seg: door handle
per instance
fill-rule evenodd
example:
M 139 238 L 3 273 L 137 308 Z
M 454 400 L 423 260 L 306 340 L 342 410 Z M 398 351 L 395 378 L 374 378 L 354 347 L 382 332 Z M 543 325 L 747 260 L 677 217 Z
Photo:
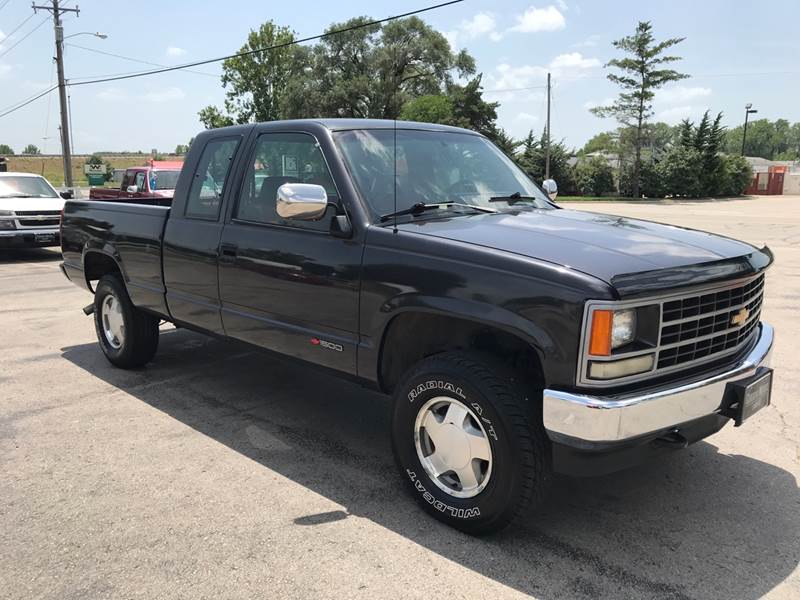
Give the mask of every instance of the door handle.
M 220 247 L 220 261 L 231 262 L 236 258 L 238 248 L 236 244 L 228 243 L 223 243 Z

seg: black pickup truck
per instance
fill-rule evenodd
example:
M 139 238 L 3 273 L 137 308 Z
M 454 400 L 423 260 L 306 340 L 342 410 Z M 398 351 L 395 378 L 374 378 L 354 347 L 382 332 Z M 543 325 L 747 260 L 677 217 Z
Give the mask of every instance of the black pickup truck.
M 562 209 L 483 136 L 463 129 L 418 123 L 360 120 L 303 120 L 237 126 L 203 132 L 194 139 L 170 207 L 83 201 L 67 201 L 62 222 L 63 273 L 94 294 L 93 314 L 100 347 L 112 363 L 123 368 L 142 367 L 156 355 L 160 321 L 245 342 L 325 368 L 394 396 L 391 440 L 400 471 L 418 501 L 435 517 L 472 534 L 497 530 L 544 496 L 552 472 L 588 475 L 610 472 L 706 438 L 732 420 L 737 425 L 770 402 L 772 372 L 768 366 L 774 330 L 760 319 L 765 273 L 773 259 L 770 251 L 708 233 L 625 218 Z

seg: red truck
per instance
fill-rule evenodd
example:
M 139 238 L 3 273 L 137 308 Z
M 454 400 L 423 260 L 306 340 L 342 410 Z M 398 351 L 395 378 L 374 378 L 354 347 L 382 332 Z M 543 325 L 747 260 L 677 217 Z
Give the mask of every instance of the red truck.
M 119 188 L 107 188 L 99 187 L 90 189 L 89 199 L 96 200 L 130 202 L 170 206 L 171 202 L 182 166 L 182 162 L 162 161 L 151 161 L 151 166 L 135 167 L 126 170 Z

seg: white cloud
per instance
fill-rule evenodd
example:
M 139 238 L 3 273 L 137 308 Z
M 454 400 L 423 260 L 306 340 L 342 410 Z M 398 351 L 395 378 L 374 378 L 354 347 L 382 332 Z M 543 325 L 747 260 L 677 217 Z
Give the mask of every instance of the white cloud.
M 186 95 L 182 88 L 174 87 L 170 87 L 165 89 L 148 92 L 142 95 L 140 99 L 150 102 L 160 103 L 184 99 Z
M 546 31 L 556 31 L 564 28 L 566 24 L 565 18 L 556 6 L 551 5 L 541 9 L 531 5 L 522 15 L 517 16 L 517 24 L 510 30 L 524 33 Z
M 461 31 L 469 37 L 476 37 L 493 32 L 496 27 L 496 22 L 494 16 L 489 13 L 477 13 L 472 19 L 463 21 L 460 26 Z
M 118 102 L 127 98 L 127 94 L 119 88 L 113 87 L 109 87 L 102 90 L 96 94 L 97 98 L 104 101 Z
M 179 57 L 188 54 L 186 50 L 179 47 L 171 46 L 166 48 L 166 55 L 172 57 Z
M 499 41 L 502 37 L 502 33 L 497 30 L 497 24 L 493 13 L 481 12 L 476 14 L 471 18 L 462 21 L 455 30 L 445 31 L 443 34 L 454 49 L 458 47 L 458 43 L 460 39 L 475 39 L 480 37 L 487 36 L 493 41 Z
M 564 0 L 557 0 L 557 2 L 556 3 L 561 11 L 565 12 L 569 10 L 568 6 Z
M 677 85 L 662 90 L 657 93 L 656 98 L 660 101 L 670 104 L 676 104 L 689 102 L 695 99 L 710 96 L 712 92 L 711 88 L 699 87 L 692 87 Z
M 583 47 L 595 47 L 600 40 L 602 36 L 598 34 L 592 34 L 583 40 L 572 45 L 572 47 L 580 48 Z
M 698 110 L 690 105 L 684 105 L 671 108 L 660 112 L 657 116 L 657 120 L 665 122 L 669 124 L 676 124 L 682 120 L 691 116 Z
M 601 65 L 600 61 L 595 58 L 585 57 L 577 52 L 558 55 L 546 65 L 527 65 L 513 66 L 507 63 L 501 63 L 491 72 L 487 76 L 485 90 L 501 90 L 543 86 L 546 81 L 547 72 L 550 72 L 556 81 L 560 78 L 578 79 L 586 75 L 592 69 Z
M 591 58 L 583 57 L 581 53 L 576 52 L 557 55 L 550 64 L 550 69 L 553 71 L 578 70 L 585 70 L 600 66 L 601 64 L 599 60 L 595 58 Z
M 515 117 L 519 120 L 524 121 L 535 122 L 539 120 L 539 116 L 535 115 L 525 112 L 521 112 Z

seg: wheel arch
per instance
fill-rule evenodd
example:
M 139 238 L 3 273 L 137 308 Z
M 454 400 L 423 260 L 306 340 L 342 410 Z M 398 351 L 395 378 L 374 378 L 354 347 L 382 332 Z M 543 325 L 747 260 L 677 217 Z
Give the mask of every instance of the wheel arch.
M 448 303 L 447 310 L 443 306 L 433 307 L 428 304 L 407 305 L 394 312 L 383 329 L 378 353 L 377 376 L 379 386 L 384 392 L 391 393 L 405 371 L 418 361 L 439 353 L 457 350 L 470 351 L 488 355 L 528 379 L 544 383 L 547 378 L 547 354 L 552 345 L 550 336 L 530 321 L 504 309 L 475 302 Z
M 124 284 L 126 280 L 125 274 L 118 256 L 114 253 L 104 249 L 89 248 L 84 251 L 83 260 L 84 275 L 88 289 L 94 293 L 94 289 L 91 282 L 96 281 L 108 274 L 118 274 Z

